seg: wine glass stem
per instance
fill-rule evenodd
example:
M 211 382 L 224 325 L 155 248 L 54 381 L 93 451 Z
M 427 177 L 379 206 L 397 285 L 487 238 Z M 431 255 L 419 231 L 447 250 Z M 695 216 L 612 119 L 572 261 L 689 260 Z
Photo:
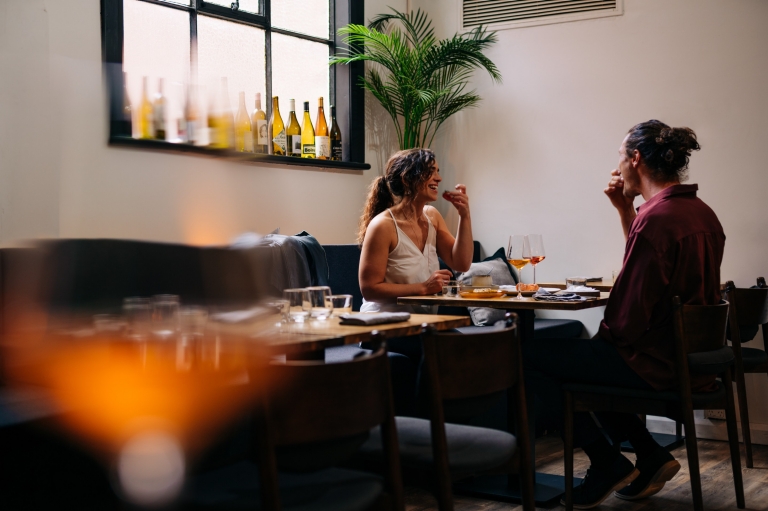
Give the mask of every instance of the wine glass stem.
M 536 284 L 536 265 L 533 265 L 533 284 Z

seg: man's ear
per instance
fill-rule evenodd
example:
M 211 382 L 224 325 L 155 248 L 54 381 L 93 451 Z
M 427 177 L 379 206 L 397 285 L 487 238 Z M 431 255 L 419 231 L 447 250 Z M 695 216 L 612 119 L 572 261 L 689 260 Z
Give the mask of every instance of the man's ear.
M 641 161 L 641 155 L 639 151 L 640 150 L 634 149 L 632 157 L 631 162 L 634 168 L 636 168 L 640 165 Z

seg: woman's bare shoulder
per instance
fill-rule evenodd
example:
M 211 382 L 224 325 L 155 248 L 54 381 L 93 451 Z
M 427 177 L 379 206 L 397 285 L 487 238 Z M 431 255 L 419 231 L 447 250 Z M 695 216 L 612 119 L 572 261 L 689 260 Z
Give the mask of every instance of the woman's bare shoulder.
M 390 240 L 390 245 L 393 238 L 396 244 L 397 237 L 395 224 L 391 216 L 388 211 L 384 211 L 373 218 L 367 228 L 366 237 L 369 235 L 379 238 L 384 237 Z
M 434 224 L 438 223 L 442 220 L 442 216 L 435 206 L 427 205 L 424 208 L 424 212 Z

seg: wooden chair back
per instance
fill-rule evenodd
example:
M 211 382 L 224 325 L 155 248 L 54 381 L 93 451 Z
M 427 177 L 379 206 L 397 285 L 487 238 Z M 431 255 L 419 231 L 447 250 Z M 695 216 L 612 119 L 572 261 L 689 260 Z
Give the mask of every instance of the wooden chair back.
M 718 305 L 682 305 L 679 297 L 673 297 L 674 310 L 675 332 L 678 354 L 682 355 L 715 350 L 721 348 L 725 345 L 729 306 L 728 302 L 723 300 Z
M 388 357 L 384 349 L 380 349 L 368 356 L 362 356 L 348 362 L 327 364 L 313 361 L 291 361 L 270 365 L 268 379 L 271 383 L 268 401 L 268 417 L 273 426 L 272 440 L 276 446 L 324 441 L 365 432 L 383 423 L 387 417 L 393 415 Z
M 521 377 L 519 335 L 515 314 L 510 314 L 504 329 L 488 332 L 472 334 L 450 333 L 437 333 L 427 329 L 424 336 L 425 361 L 429 370 L 433 361 L 437 387 L 443 400 L 463 399 L 495 393 L 515 386 Z
M 768 287 L 748 288 L 736 288 L 734 281 L 727 281 L 725 289 L 725 298 L 730 304 L 730 319 L 729 317 L 731 339 L 734 344 L 744 342 L 740 336 L 740 327 L 745 326 L 764 325 L 768 323 Z M 758 285 L 760 285 L 760 279 L 758 279 Z

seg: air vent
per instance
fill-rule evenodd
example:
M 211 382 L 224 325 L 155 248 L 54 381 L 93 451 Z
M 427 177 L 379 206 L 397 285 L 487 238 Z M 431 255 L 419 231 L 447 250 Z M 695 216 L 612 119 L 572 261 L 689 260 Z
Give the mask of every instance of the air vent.
M 479 25 L 487 26 L 492 29 L 500 29 L 554 23 L 620 15 L 623 13 L 623 0 L 463 0 L 461 7 L 461 25 L 465 28 L 472 28 Z

